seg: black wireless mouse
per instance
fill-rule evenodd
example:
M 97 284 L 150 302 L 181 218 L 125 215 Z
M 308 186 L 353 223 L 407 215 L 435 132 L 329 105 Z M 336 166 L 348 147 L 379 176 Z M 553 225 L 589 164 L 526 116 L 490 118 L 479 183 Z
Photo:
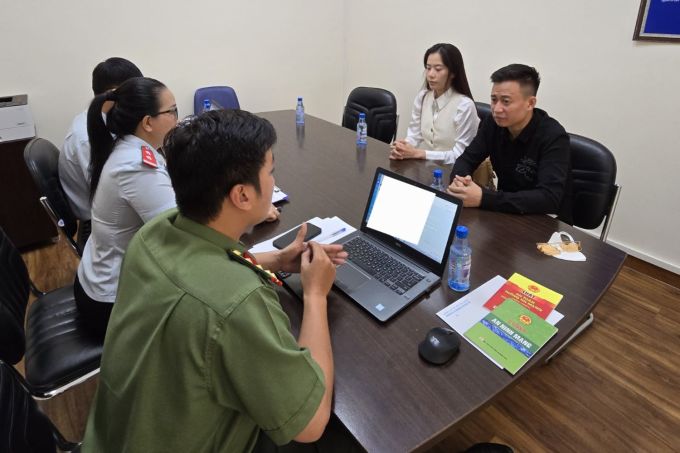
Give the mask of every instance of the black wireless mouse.
M 460 338 L 454 331 L 446 328 L 436 327 L 430 330 L 423 341 L 419 345 L 418 349 L 420 357 L 431 364 L 440 365 L 446 363 L 454 356 L 459 349 L 460 343 Z

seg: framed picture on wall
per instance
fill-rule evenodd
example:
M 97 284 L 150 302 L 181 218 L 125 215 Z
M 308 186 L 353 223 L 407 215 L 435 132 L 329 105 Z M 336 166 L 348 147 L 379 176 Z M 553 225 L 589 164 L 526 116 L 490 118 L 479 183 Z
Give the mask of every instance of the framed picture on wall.
M 663 41 L 668 42 L 680 42 L 680 0 L 641 0 L 640 8 L 633 38 L 635 40 Z

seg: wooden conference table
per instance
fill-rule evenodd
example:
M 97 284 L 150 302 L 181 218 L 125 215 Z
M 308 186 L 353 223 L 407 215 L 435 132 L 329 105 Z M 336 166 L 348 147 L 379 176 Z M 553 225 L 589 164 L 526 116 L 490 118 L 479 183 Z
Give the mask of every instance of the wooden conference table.
M 334 413 L 366 450 L 391 452 L 427 449 L 453 432 L 457 423 L 489 403 L 499 394 L 544 360 L 589 314 L 616 277 L 625 259 L 625 253 L 563 223 L 544 215 L 511 215 L 464 208 L 458 224 L 469 226 L 473 256 L 471 290 L 497 275 L 507 278 L 516 271 L 565 295 L 557 310 L 566 315 L 557 325 L 559 331 L 515 377 L 498 368 L 464 340 L 458 355 L 446 365 L 439 367 L 426 364 L 418 357 L 417 346 L 431 327 L 447 325 L 435 314 L 461 296 L 448 288 L 445 275 L 440 286 L 428 296 L 414 303 L 386 324 L 380 323 L 334 288 L 329 297 L 329 318 L 335 363 L 335 390 Z M 422 161 L 389 161 L 388 145 L 370 138 L 365 150 L 356 150 L 355 132 L 308 115 L 304 128 L 296 127 L 293 110 L 259 114 L 272 122 L 278 134 L 278 142 L 274 149 L 276 184 L 290 196 L 279 222 L 259 226 L 243 240 L 251 244 L 280 233 L 310 218 L 338 216 L 353 226 L 359 226 L 376 166 L 380 166 L 429 184 L 435 163 Z M 587 262 L 569 262 L 542 255 L 536 250 L 535 242 L 547 241 L 552 232 L 565 230 L 581 241 Z M 295 296 L 280 290 L 281 304 L 290 316 L 294 332 L 298 332 L 303 306 Z M 448 178 L 448 167 L 443 174 Z

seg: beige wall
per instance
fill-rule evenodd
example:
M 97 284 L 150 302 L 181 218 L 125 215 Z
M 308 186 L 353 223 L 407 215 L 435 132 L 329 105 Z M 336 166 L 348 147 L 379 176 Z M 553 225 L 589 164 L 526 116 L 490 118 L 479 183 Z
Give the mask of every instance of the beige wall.
M 264 1 L 187 1 L 173 0 L 150 2 L 126 0 L 103 2 L 82 0 L 59 2 L 1 0 L 0 25 L 0 95 L 29 93 L 29 101 L 40 135 L 60 145 L 73 116 L 86 108 L 91 98 L 91 72 L 95 64 L 111 56 L 122 56 L 136 63 L 145 75 L 156 78 L 166 84 L 175 94 L 181 115 L 193 114 L 193 93 L 197 87 L 213 85 L 229 85 L 234 87 L 244 110 L 259 111 L 294 108 L 297 96 L 303 96 L 308 113 L 335 121 L 339 119 L 342 102 L 342 73 L 329 67 L 328 61 L 337 61 L 343 42 L 343 7 L 330 1 L 299 0 L 290 2 Z
M 581 0 L 566 2 L 531 0 L 516 2 L 489 0 L 470 2 L 460 0 L 415 2 L 400 0 L 363 1 L 350 0 L 346 19 L 346 60 L 344 94 L 359 85 L 384 87 L 394 92 L 398 101 L 400 117 L 399 135 L 405 134 L 413 99 L 423 80 L 422 59 L 424 51 L 435 42 L 452 42 L 462 50 L 473 95 L 479 100 L 488 102 L 490 87 L 489 76 L 497 68 L 515 62 L 531 64 L 540 71 L 543 81 L 539 91 L 539 105 L 560 121 L 568 131 L 588 136 L 606 145 L 617 156 L 618 180 L 623 189 L 608 240 L 630 252 L 680 274 L 680 206 L 677 176 L 680 172 L 680 116 L 677 109 L 680 104 L 680 44 L 639 43 L 631 40 L 640 1 L 601 0 L 596 2 Z M 368 22 L 375 24 L 369 33 L 364 18 L 374 18 Z
M 680 241 L 675 237 L 680 225 L 680 206 L 675 176 L 680 172 L 680 115 L 672 108 L 680 105 L 677 73 L 680 68 L 680 44 L 643 44 L 631 41 L 639 1 L 623 2 L 616 0 L 563 2 L 539 0 L 512 2 L 498 0 L 460 1 L 348 0 L 344 2 L 302 0 L 289 2 L 257 1 L 151 2 L 120 1 L 107 3 L 86 1 L 52 2 L 2 0 L 0 19 L 0 95 L 27 93 L 40 135 L 60 144 L 72 116 L 85 108 L 90 99 L 90 73 L 95 63 L 109 56 L 124 56 L 136 62 L 145 74 L 165 82 L 174 92 L 182 115 L 191 113 L 193 91 L 200 86 L 227 83 L 236 89 L 243 108 L 256 111 L 292 108 L 297 95 L 303 95 L 308 113 L 339 123 L 341 109 L 351 88 L 361 85 L 386 87 L 396 94 L 400 108 L 400 134 L 405 131 L 413 98 L 422 81 L 422 54 L 429 45 L 443 41 L 456 43 L 463 52 L 473 93 L 479 101 L 488 99 L 490 72 L 510 62 L 523 62 L 537 66 L 543 78 L 538 104 L 561 122 L 567 130 L 594 138 L 609 147 L 617 157 L 622 194 L 610 235 L 610 241 L 654 263 L 680 273 Z

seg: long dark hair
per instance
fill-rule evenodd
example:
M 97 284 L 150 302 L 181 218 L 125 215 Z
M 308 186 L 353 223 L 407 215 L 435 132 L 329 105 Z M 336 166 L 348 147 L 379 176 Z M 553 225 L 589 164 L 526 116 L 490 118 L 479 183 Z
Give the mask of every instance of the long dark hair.
M 100 94 L 93 99 L 88 110 L 87 121 L 88 136 L 91 148 L 89 170 L 91 175 L 90 186 L 90 200 L 94 197 L 101 175 L 102 170 L 113 150 L 116 140 L 127 135 L 133 134 L 139 124 L 146 115 L 156 115 L 160 107 L 159 94 L 166 86 L 153 78 L 135 77 L 124 82 L 116 90 Z M 114 105 L 108 113 L 105 122 L 102 116 L 102 106 L 108 100 L 113 101 Z M 112 137 L 112 133 L 116 138 Z
M 472 99 L 473 97 L 469 85 L 466 74 L 462 55 L 458 48 L 451 44 L 447 43 L 437 43 L 428 49 L 425 53 L 423 61 L 424 66 L 427 67 L 427 60 L 430 54 L 436 52 L 440 54 L 442 61 L 447 68 L 450 75 L 454 75 L 452 86 L 458 92 Z

